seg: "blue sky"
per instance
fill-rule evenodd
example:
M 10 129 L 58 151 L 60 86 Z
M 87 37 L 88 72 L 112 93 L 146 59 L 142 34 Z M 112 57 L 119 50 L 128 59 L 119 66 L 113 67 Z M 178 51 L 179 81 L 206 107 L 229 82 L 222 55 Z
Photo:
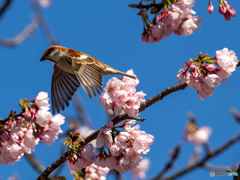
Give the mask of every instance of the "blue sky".
M 128 4 L 140 2 L 136 0 L 130 1 L 125 0 L 121 1 L 57 1 L 53 1 L 52 6 L 44 10 L 44 13 L 50 28 L 60 45 L 81 51 L 88 54 L 117 69 L 125 72 L 132 68 L 140 81 L 136 91 L 142 91 L 147 94 L 146 99 L 150 98 L 169 87 L 177 85 L 176 76 L 178 70 L 191 58 L 196 58 L 199 52 L 208 53 L 213 57 L 216 51 L 225 47 L 236 52 L 240 58 L 240 26 L 239 21 L 240 1 L 228 0 L 228 3 L 237 10 L 236 16 L 229 21 L 225 21 L 222 15 L 217 12 L 218 1 L 214 0 L 215 11 L 211 15 L 207 13 L 208 0 L 202 1 L 198 0 L 193 8 L 203 20 L 202 27 L 191 35 L 186 37 L 173 35 L 155 44 L 144 43 L 141 41 L 142 25 L 141 17 L 137 16 L 137 10 L 129 8 Z M 172 94 L 166 97 L 141 113 L 139 117 L 145 117 L 147 121 L 140 123 L 141 129 L 154 136 L 155 141 L 146 157 L 151 158 L 151 167 L 147 174 L 148 177 L 154 177 L 166 163 L 169 159 L 168 150 L 173 149 L 178 142 L 182 141 L 183 130 L 187 121 L 186 113 L 191 111 L 197 117 L 199 126 L 210 126 L 214 130 L 210 139 L 211 148 L 215 148 L 239 133 L 239 126 L 230 114 L 230 107 L 236 107 L 240 112 L 240 98 L 239 94 L 240 86 L 240 72 L 238 68 L 227 81 L 215 89 L 213 97 L 201 101 L 194 89 L 190 88 Z M 1 91 L 0 96 L 0 118 L 6 118 L 11 110 L 20 111 L 19 100 L 24 98 L 33 99 L 40 91 L 51 92 L 51 82 L 53 67 L 50 62 L 40 62 L 41 55 L 49 46 L 39 28 L 32 38 L 27 39 L 20 46 L 8 48 L 0 46 L 1 57 L 0 76 Z M 11 38 L 18 34 L 24 27 L 30 23 L 34 15 L 28 1 L 13 1 L 11 8 L 6 12 L 0 23 L 0 37 Z M 99 96 L 90 100 L 81 87 L 77 92 L 81 97 L 88 115 L 97 130 L 106 123 L 107 118 L 102 107 L 99 103 Z M 1 166 L 0 173 L 2 179 L 7 179 L 12 173 L 17 171 L 22 179 L 36 179 L 39 175 L 23 157 L 20 162 L 16 162 L 14 166 L 10 165 Z M 40 144 L 36 147 L 34 153 L 46 167 L 60 157 L 59 140 L 51 146 Z M 216 165 L 227 166 L 239 163 L 240 142 L 208 162 Z M 185 142 L 182 148 L 181 154 L 170 174 L 186 166 L 195 148 L 192 144 Z M 189 180 L 211 179 L 209 171 L 199 168 L 179 178 Z M 66 116 L 76 116 L 72 103 L 62 114 Z M 62 173 L 68 179 L 72 179 L 66 165 Z M 112 76 L 106 76 L 102 78 L 104 86 Z M 129 179 L 130 175 L 126 172 L 125 179 Z M 67 129 L 67 123 L 62 128 Z M 0 0 L 0 5 L 5 1 Z

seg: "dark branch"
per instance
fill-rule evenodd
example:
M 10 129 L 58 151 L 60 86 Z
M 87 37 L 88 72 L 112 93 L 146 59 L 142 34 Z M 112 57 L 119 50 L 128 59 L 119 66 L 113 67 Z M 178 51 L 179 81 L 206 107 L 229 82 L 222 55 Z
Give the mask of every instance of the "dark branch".
M 29 154 L 25 153 L 24 156 L 27 160 L 37 172 L 41 173 L 43 172 L 45 168 L 42 164 L 33 154 Z M 50 177 L 48 178 L 52 178 L 54 177 Z M 46 179 L 48 179 L 47 177 Z
M 205 156 L 205 157 L 198 161 L 194 164 L 188 166 L 177 172 L 172 175 L 169 176 L 165 178 L 162 179 L 165 180 L 171 180 L 181 176 L 187 173 L 196 168 L 204 165 L 207 161 L 213 157 L 214 157 L 222 152 L 240 140 L 240 134 L 239 134 L 225 143 L 219 147 L 217 148 L 213 151 Z
M 173 152 L 172 156 L 170 160 L 166 165 L 160 172 L 153 180 L 157 180 L 161 178 L 173 165 L 178 156 L 179 156 L 181 144 L 180 144 L 176 146 Z
M 12 0 L 6 0 L 2 7 L 1 6 L 0 13 L 0 19 L 1 19 L 5 11 L 8 9 L 12 2 Z
M 81 100 L 81 96 L 80 98 L 79 94 L 75 93 L 73 97 L 73 101 L 75 109 L 78 115 L 78 120 L 79 118 L 80 123 L 88 126 L 92 128 L 93 128 L 93 126 L 89 119 L 85 110 L 83 104 Z
M 227 167 L 222 166 L 218 166 L 207 163 L 204 163 L 203 166 L 203 168 L 210 171 L 225 172 L 230 172 L 228 171 L 232 172 L 236 172 L 237 168 L 238 168 L 238 164 L 236 165 L 237 164 L 230 166 L 225 166 Z

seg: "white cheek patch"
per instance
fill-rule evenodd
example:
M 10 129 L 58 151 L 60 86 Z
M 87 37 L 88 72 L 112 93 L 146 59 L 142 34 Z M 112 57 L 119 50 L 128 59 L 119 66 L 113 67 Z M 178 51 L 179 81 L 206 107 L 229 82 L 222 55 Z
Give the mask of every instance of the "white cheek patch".
M 86 55 L 82 55 L 78 58 L 81 60 L 87 59 L 89 57 Z
M 52 53 L 52 58 L 56 61 L 57 61 L 63 57 L 65 57 L 67 52 L 63 51 L 54 51 L 56 52 Z

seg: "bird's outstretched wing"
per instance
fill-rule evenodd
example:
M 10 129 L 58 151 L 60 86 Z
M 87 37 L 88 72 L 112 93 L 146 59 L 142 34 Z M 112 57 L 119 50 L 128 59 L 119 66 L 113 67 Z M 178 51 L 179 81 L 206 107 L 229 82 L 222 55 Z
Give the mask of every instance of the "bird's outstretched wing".
M 71 62 L 73 70 L 79 82 L 82 86 L 83 88 L 90 98 L 91 98 L 91 93 L 95 96 L 96 96 L 95 90 L 99 95 L 101 90 L 102 92 L 102 74 L 101 74 L 103 70 L 101 66 L 101 65 L 96 64 L 96 61 L 89 56 L 84 58 L 85 59 L 81 59 L 81 55 L 79 59 L 79 57 L 75 57 L 74 59 L 71 59 Z
M 68 108 L 69 104 L 69 102 L 71 99 L 74 93 L 80 85 L 75 75 L 73 74 L 68 73 L 62 70 L 56 65 L 55 64 L 52 80 L 51 93 L 51 95 L 52 109 L 54 115 L 57 110 L 58 114 L 60 111 L 60 106 L 63 111 L 65 108 L 65 104 Z

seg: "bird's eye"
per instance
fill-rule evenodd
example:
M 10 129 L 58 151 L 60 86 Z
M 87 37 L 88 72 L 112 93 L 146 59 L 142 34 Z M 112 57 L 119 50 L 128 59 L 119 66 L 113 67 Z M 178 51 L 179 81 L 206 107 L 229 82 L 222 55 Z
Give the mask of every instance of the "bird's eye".
M 45 52 L 44 56 L 47 56 L 51 54 L 52 50 L 53 49 L 49 49 L 49 50 L 46 51 L 48 52 Z

